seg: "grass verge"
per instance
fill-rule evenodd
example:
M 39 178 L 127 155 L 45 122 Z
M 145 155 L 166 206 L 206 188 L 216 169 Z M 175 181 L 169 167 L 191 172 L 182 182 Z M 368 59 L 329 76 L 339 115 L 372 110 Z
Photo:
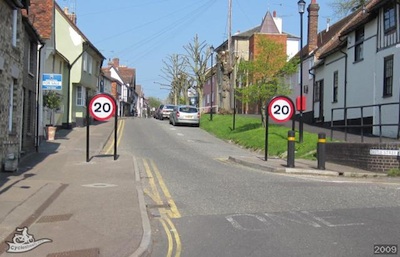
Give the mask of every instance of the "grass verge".
M 211 122 L 209 114 L 203 114 L 201 117 L 201 128 L 221 139 L 233 142 L 248 149 L 264 152 L 265 150 L 265 132 L 266 130 L 261 121 L 261 117 L 257 118 L 253 116 L 236 115 L 235 122 L 235 129 L 233 130 L 233 115 L 213 115 L 213 119 Z M 288 132 L 290 128 L 283 126 L 269 124 L 268 149 L 268 156 L 277 156 L 282 157 L 286 155 L 288 138 Z M 316 158 L 316 154 L 318 135 L 313 133 L 303 132 L 303 144 L 298 142 L 299 135 L 297 130 L 296 135 L 295 151 L 296 158 L 310 159 L 315 160 Z

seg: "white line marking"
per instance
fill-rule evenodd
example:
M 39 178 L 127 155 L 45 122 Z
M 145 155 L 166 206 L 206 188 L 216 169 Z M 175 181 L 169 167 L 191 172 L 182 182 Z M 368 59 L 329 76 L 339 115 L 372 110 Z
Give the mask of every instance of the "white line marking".
M 183 136 L 185 135 L 181 133 L 177 133 L 178 136 Z

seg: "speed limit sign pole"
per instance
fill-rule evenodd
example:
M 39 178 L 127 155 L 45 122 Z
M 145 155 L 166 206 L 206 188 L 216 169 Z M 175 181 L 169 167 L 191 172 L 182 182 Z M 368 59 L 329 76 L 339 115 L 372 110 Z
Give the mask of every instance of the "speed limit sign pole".
M 92 97 L 88 104 L 87 109 L 87 149 L 86 161 L 89 162 L 89 113 L 95 119 L 101 121 L 105 121 L 110 119 L 114 115 L 115 120 L 114 125 L 114 160 L 118 159 L 117 158 L 117 121 L 118 117 L 116 101 L 112 95 L 104 93 L 100 93 Z
M 285 96 L 274 96 L 266 105 L 266 123 L 265 146 L 265 153 L 264 160 L 267 161 L 268 157 L 268 143 L 269 117 L 271 117 L 275 122 L 280 123 L 286 122 L 292 119 L 295 110 L 294 107 L 293 101 L 289 98 Z

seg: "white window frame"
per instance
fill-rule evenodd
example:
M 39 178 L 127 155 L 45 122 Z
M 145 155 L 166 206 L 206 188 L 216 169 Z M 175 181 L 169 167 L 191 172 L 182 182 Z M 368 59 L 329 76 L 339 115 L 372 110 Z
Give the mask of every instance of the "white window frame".
M 86 103 L 86 88 L 82 86 L 77 86 L 76 93 L 76 106 L 84 106 L 86 105 L 85 101 Z

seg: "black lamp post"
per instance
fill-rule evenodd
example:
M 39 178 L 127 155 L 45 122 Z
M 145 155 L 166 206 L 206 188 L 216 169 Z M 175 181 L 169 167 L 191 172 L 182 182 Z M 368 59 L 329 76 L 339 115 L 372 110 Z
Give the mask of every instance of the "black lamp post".
M 211 90 L 210 103 L 210 121 L 212 121 L 213 117 L 213 63 L 214 47 L 212 46 L 210 46 L 211 56 L 211 71 L 210 86 Z
M 303 141 L 303 15 L 305 11 L 305 7 L 306 3 L 304 0 L 299 0 L 298 3 L 298 11 L 300 15 L 300 102 L 299 100 L 300 104 L 299 131 L 299 142 L 302 143 Z

